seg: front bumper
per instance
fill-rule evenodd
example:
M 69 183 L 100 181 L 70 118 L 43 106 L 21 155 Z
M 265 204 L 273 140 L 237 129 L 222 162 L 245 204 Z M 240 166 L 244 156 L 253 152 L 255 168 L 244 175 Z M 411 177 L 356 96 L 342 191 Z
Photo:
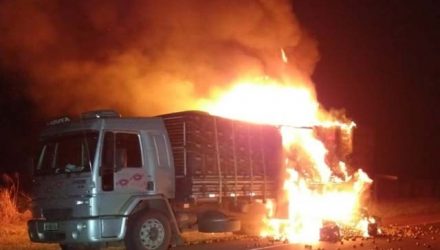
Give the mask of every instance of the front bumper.
M 50 243 L 56 242 L 57 243 L 82 243 L 103 242 L 123 240 L 125 234 L 127 221 L 128 217 L 116 216 L 107 216 L 105 217 L 81 218 L 77 218 L 69 220 L 48 221 L 43 219 L 33 219 L 28 222 L 28 231 L 29 237 L 33 242 Z

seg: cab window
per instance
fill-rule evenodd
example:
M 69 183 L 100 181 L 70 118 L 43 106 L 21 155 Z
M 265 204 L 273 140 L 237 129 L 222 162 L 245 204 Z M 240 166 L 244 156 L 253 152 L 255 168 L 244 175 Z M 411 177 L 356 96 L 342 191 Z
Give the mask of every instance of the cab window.
M 43 139 L 40 152 L 40 156 L 36 165 L 36 175 L 51 175 L 67 173 L 90 172 L 94 158 L 98 137 L 98 133 L 95 131 L 82 131 L 77 133 L 70 133 L 47 137 Z
M 113 132 L 106 132 L 104 139 L 103 157 L 102 161 L 104 166 L 107 168 L 119 169 L 126 168 L 138 168 L 142 167 L 142 163 L 141 148 L 140 139 L 138 134 L 131 133 Z
M 163 167 L 166 168 L 170 166 L 168 155 L 168 151 L 166 145 L 166 140 L 164 135 L 153 135 L 153 140 L 155 148 L 157 163 L 159 167 Z

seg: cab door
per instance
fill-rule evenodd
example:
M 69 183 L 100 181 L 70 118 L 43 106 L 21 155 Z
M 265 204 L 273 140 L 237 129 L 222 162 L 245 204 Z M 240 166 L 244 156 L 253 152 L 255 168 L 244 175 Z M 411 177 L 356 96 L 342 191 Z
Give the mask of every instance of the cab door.
M 102 180 L 102 191 L 115 191 L 118 193 L 133 193 L 146 191 L 147 183 L 144 165 L 146 161 L 143 159 L 141 139 L 139 134 L 135 132 L 129 132 L 107 131 L 104 136 L 103 152 L 101 172 Z

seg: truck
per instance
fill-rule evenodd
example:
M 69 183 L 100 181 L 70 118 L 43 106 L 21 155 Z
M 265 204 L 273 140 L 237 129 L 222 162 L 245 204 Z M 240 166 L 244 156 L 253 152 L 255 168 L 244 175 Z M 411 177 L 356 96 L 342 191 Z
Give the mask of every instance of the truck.
M 28 221 L 28 233 L 31 241 L 43 243 L 58 243 L 62 249 L 99 249 L 113 243 L 120 243 L 130 250 L 160 250 L 184 243 L 181 236 L 185 230 L 197 230 L 201 232 L 233 232 L 241 230 L 240 214 L 244 212 L 243 206 L 256 202 L 263 203 L 270 199 L 276 199 L 281 185 L 282 155 L 282 145 L 281 136 L 277 127 L 233 120 L 211 115 L 200 111 L 187 111 L 151 117 L 123 117 L 112 109 L 84 112 L 77 118 L 63 117 L 53 120 L 47 124 L 40 137 L 41 144 L 39 153 L 33 164 L 32 205 L 32 219 Z

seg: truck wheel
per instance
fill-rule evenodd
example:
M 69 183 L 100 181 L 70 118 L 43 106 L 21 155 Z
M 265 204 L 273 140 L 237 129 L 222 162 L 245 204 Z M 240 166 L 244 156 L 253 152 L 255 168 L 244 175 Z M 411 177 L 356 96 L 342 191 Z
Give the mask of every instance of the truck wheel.
M 155 211 L 150 211 L 146 212 L 142 212 L 134 217 L 129 219 L 127 231 L 125 238 L 125 245 L 128 250 L 165 250 L 169 248 L 171 240 L 171 230 L 168 218 L 163 214 L 159 212 Z
M 219 211 L 215 211 L 211 210 L 212 211 L 207 211 L 202 214 L 198 217 L 198 232 L 208 232 L 210 233 L 215 232 L 233 232 L 241 230 L 241 221 L 237 219 L 229 217 Z
M 202 221 L 198 223 L 198 231 L 201 232 L 211 233 L 228 232 L 235 232 L 240 230 L 241 228 L 241 221 L 237 219 L 231 218 L 226 218 L 224 219 L 219 219 L 207 221 Z

